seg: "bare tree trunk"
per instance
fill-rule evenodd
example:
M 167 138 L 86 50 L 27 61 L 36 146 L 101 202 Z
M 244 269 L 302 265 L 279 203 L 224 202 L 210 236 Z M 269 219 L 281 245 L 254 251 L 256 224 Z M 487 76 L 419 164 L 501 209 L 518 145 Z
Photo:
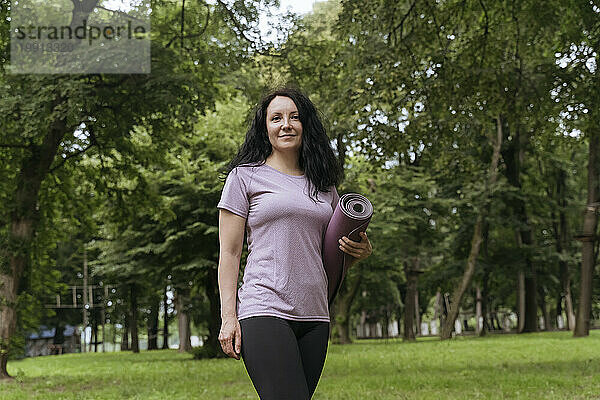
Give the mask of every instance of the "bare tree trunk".
M 225 354 L 222 350 L 218 340 L 221 324 L 220 301 L 218 282 L 218 276 L 217 267 L 208 271 L 207 272 L 205 278 L 205 292 L 209 300 L 210 314 L 208 323 L 209 333 L 207 341 L 202 345 L 208 349 L 208 354 L 212 357 L 225 357 Z
M 582 255 L 580 289 L 580 293 L 576 318 L 576 323 L 574 333 L 575 337 L 589 336 L 591 312 L 592 288 L 593 275 L 595 267 L 595 259 L 594 248 L 596 243 L 597 219 L 596 212 L 598 205 L 600 192 L 599 188 L 600 180 L 599 174 L 600 170 L 600 162 L 598 158 L 600 155 L 600 135 L 591 129 L 589 141 L 588 174 L 588 188 L 587 205 L 584 216 L 582 235 L 578 239 L 582 241 Z
M 419 260 L 416 256 L 412 261 L 412 266 L 407 262 L 404 263 L 404 269 L 407 285 L 404 304 L 405 305 L 404 320 L 404 328 L 403 339 L 406 341 L 415 341 L 415 331 L 414 324 L 415 320 L 416 302 L 415 304 L 416 297 L 418 276 L 421 271 L 419 269 Z
M 130 318 L 128 314 L 126 314 L 124 319 L 122 337 L 121 344 L 120 349 L 121 347 L 121 351 L 126 351 L 130 350 L 129 341 L 129 324 Z
M 527 256 L 528 270 L 525 274 L 525 301 L 526 305 L 525 322 L 522 332 L 534 332 L 538 331 L 537 296 L 537 280 L 535 271 L 531 260 Z
M 422 335 L 421 326 L 421 317 L 420 312 L 419 297 L 419 293 L 418 288 L 419 287 L 415 288 L 415 317 L 416 333 L 417 337 Z
M 562 258 L 559 262 L 560 277 L 562 290 L 561 295 L 561 299 L 564 299 L 565 303 L 565 312 L 567 317 L 566 320 L 567 329 L 573 330 L 575 326 L 575 316 L 573 306 L 571 290 L 571 282 L 568 263 Z M 563 256 L 563 258 L 567 256 L 566 250 L 559 241 L 563 241 L 563 225 L 561 222 L 560 227 L 561 233 L 556 244 L 557 252 Z M 563 212 L 561 212 L 561 219 L 565 218 L 566 219 Z
M 361 276 L 360 271 L 352 271 L 356 273 L 350 273 L 346 276 L 345 281 L 339 291 L 331 308 L 334 310 L 333 319 L 335 326 L 332 332 L 332 342 L 339 344 L 350 344 L 352 341 L 351 337 L 350 316 L 351 318 L 350 311 L 351 308 L 361 283 Z M 360 268 L 360 266 L 356 265 L 352 268 Z
M 570 278 L 565 281 L 564 289 L 565 291 L 564 297 L 565 299 L 565 310 L 567 317 L 567 328 L 570 330 L 574 330 L 575 326 L 575 321 L 576 319 L 573 306 L 572 297 L 570 286 Z
M 98 319 L 98 313 L 96 309 L 94 309 L 93 314 L 93 326 L 94 348 L 94 352 L 97 353 L 98 351 L 98 326 L 99 328 Z
M 488 243 L 489 241 L 489 223 L 485 222 L 483 229 L 483 238 L 482 249 L 484 260 L 485 260 L 482 281 L 482 288 L 481 292 L 478 285 L 478 294 L 477 292 L 479 306 L 482 319 L 482 323 L 477 335 L 481 336 L 485 336 L 490 328 L 488 322 L 488 318 L 489 307 L 488 303 L 489 281 L 490 272 Z
M 534 332 L 538 330 L 537 297 L 537 281 L 535 268 L 528 253 L 525 257 L 525 266 L 519 270 L 517 278 L 518 282 L 517 288 L 518 292 L 518 318 L 519 324 L 518 333 L 529 332 Z M 525 228 L 517 228 L 515 231 L 516 243 L 519 248 L 523 248 L 523 245 L 528 246 L 533 244 L 532 234 L 528 224 L 528 219 L 523 200 L 516 199 L 513 206 L 515 213 L 522 222 Z M 519 177 L 514 185 L 520 188 Z
M 525 264 L 519 272 L 522 276 L 518 276 L 519 282 L 523 282 L 523 287 L 518 297 L 519 306 L 518 313 L 520 332 L 530 332 L 537 331 L 537 305 L 536 272 L 534 264 L 529 254 L 524 250 L 524 259 Z M 507 121 L 503 121 L 506 137 L 512 136 L 512 140 L 508 141 L 502 154 L 505 162 L 505 174 L 508 181 L 515 189 L 521 191 L 522 186 L 520 181 L 523 160 L 525 156 L 524 146 L 528 138 L 527 134 L 521 133 L 518 126 L 511 133 Z M 533 244 L 533 237 L 524 200 L 518 196 L 508 201 L 514 215 L 520 223 L 515 229 L 518 248 L 525 249 Z
M 525 312 L 526 308 L 525 297 L 525 273 L 521 268 L 517 274 L 517 313 L 518 321 L 517 332 L 522 332 L 525 325 Z
M 389 316 L 387 310 L 385 310 L 383 318 L 382 327 L 382 337 L 384 338 L 388 338 L 389 336 Z
M 168 313 L 168 306 L 167 299 L 168 301 L 167 291 L 167 287 L 165 287 L 165 289 L 163 297 L 163 306 L 164 310 L 163 321 L 163 342 L 162 349 L 169 349 L 168 344 L 169 330 L 168 326 L 169 322 Z
M 561 297 L 565 299 L 566 324 L 568 330 L 574 330 L 575 326 L 575 316 L 572 299 L 571 290 L 571 281 L 570 277 L 569 266 L 566 261 L 567 253 L 569 246 L 569 228 L 565 210 L 567 206 L 566 193 L 566 172 L 563 168 L 559 168 L 557 172 L 556 183 L 556 195 L 560 208 L 558 214 L 558 222 L 553 212 L 552 214 L 555 236 L 556 250 L 562 256 L 559 260 L 559 265 L 561 285 L 562 290 Z
M 496 138 L 493 142 L 493 152 L 486 184 L 485 198 L 483 200 L 484 205 L 477 217 L 471 242 L 471 248 L 462 280 L 453 293 L 448 316 L 442 328 L 441 340 L 450 339 L 454 328 L 454 323 L 458 315 L 463 296 L 470 284 L 475 271 L 476 262 L 483 237 L 482 230 L 489 203 L 491 197 L 490 192 L 497 179 L 497 172 L 503 135 L 502 119 L 499 115 L 496 120 L 497 130 Z
M 482 294 L 479 285 L 476 288 L 476 308 L 475 312 L 476 316 L 476 334 L 480 336 L 483 329 L 482 319 L 483 321 L 482 312 Z
M 186 309 L 186 298 L 181 291 L 178 291 L 176 295 L 176 304 L 178 320 L 178 331 L 180 343 L 179 346 L 179 352 L 184 353 L 191 350 L 190 329 L 190 319 L 188 313 Z
M 131 351 L 134 353 L 139 353 L 139 340 L 137 320 L 138 311 L 137 308 L 137 290 L 135 284 L 130 284 L 130 319 L 131 342 Z
M 539 293 L 539 306 L 542 312 L 542 316 L 544 320 L 544 331 L 548 331 L 552 330 L 552 324 L 551 319 L 548 312 L 546 300 L 545 302 L 545 296 L 544 289 L 540 286 Z
M 438 334 L 441 335 L 441 330 L 444 324 L 444 305 L 442 295 L 440 289 L 438 288 L 436 295 L 437 318 L 439 325 L 438 330 Z
M 148 317 L 147 329 L 148 333 L 148 350 L 158 350 L 158 332 L 159 314 L 159 310 L 160 298 L 156 298 L 155 296 L 152 296 L 150 307 L 150 313 Z

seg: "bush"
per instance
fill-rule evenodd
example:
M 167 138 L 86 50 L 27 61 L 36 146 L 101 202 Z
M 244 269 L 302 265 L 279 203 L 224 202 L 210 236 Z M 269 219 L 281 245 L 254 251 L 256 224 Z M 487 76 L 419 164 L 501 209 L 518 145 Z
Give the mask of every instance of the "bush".
M 216 348 L 212 346 L 205 345 L 201 346 L 194 347 L 188 352 L 193 355 L 194 359 L 198 359 L 198 360 L 202 359 L 215 358 L 227 358 L 226 354 L 219 348 Z

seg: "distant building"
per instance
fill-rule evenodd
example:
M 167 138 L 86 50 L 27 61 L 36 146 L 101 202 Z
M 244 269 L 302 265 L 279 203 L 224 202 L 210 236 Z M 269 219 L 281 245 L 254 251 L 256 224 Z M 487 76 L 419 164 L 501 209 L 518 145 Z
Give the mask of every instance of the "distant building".
M 57 337 L 55 341 L 55 328 L 48 329 L 48 328 L 44 326 L 40 327 L 40 331 L 37 333 L 33 333 L 28 336 L 26 342 L 26 350 L 25 348 L 26 357 L 31 357 L 69 353 L 79 352 L 80 350 L 81 336 L 78 328 L 73 326 L 68 325 L 64 327 L 62 338 Z

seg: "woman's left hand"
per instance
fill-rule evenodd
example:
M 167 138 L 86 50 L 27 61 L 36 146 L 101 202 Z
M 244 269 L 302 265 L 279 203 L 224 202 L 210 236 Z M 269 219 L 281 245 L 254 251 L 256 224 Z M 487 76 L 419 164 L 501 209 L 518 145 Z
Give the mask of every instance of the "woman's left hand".
M 365 232 L 359 232 L 362 238 L 360 242 L 352 241 L 348 237 L 344 236 L 339 240 L 339 248 L 346 253 L 350 255 L 356 259 L 356 261 L 362 260 L 366 258 L 372 254 L 372 247 L 370 242 Z

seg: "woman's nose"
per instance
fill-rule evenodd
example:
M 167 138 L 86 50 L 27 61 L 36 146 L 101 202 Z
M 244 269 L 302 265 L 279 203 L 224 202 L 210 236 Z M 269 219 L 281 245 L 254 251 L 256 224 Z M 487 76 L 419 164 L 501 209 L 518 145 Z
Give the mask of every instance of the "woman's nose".
M 291 125 L 290 126 L 290 122 L 289 118 L 285 117 L 284 116 L 283 121 L 282 129 L 288 129 Z

